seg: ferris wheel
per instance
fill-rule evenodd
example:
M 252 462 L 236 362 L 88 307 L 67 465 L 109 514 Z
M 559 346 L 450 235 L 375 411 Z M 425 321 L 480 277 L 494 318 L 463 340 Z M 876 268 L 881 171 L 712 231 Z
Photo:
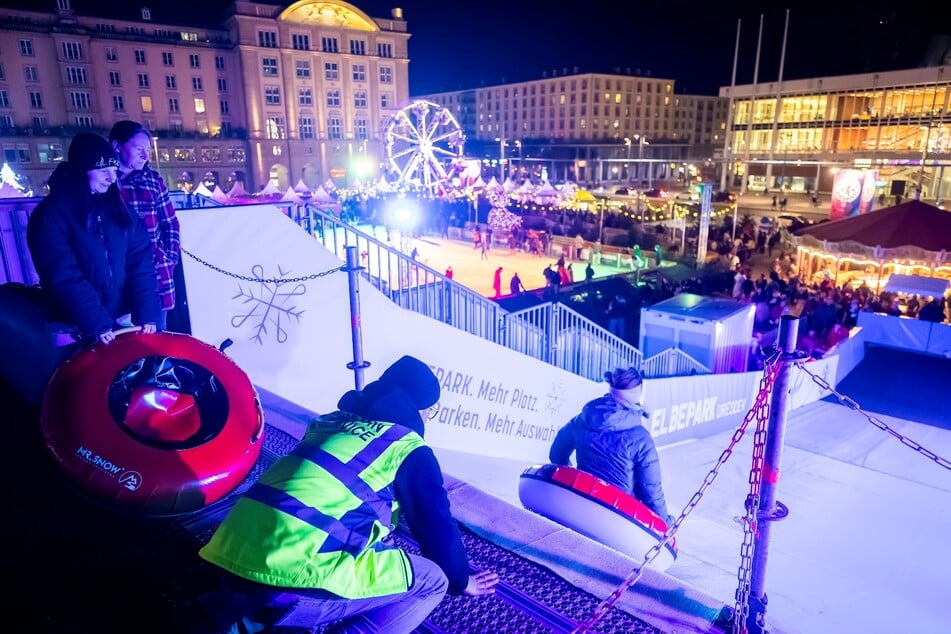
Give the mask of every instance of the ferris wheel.
M 440 184 L 450 179 L 446 164 L 461 157 L 465 138 L 457 121 L 448 110 L 432 102 L 424 100 L 414 100 L 402 107 L 389 118 L 385 126 L 384 137 L 388 169 L 396 176 L 396 186 L 413 187 L 433 191 L 439 188 Z

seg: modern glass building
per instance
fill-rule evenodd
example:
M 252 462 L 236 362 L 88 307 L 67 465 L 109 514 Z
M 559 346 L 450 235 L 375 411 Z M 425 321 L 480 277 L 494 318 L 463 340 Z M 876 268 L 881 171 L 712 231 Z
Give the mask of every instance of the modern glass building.
M 887 198 L 920 196 L 925 199 L 944 200 L 951 194 L 951 156 L 951 65 L 894 71 L 785 81 L 720 88 L 720 96 L 729 100 L 732 107 L 726 145 L 716 153 L 717 161 L 726 164 L 722 186 L 745 190 L 832 191 L 836 172 L 844 168 L 876 171 L 877 194 Z

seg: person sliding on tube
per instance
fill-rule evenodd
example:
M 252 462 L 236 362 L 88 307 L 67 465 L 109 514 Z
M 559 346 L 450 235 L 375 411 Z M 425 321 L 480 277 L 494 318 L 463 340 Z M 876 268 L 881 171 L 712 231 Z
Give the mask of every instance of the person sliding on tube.
M 644 504 L 669 525 L 672 519 L 668 514 L 663 490 L 660 464 L 654 441 L 642 423 L 650 417 L 643 407 L 643 377 L 635 368 L 619 369 L 605 373 L 605 379 L 610 387 L 608 393 L 585 404 L 580 412 L 560 429 L 553 440 L 549 456 L 551 463 L 570 466 L 570 456 L 575 453 L 578 469 L 591 474 L 627 492 Z

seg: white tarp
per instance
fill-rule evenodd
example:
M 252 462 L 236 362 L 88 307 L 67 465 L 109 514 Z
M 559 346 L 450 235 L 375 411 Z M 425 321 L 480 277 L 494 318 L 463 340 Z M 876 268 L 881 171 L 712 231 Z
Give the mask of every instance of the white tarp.
M 892 274 L 886 283 L 884 290 L 890 292 L 895 292 L 936 298 L 943 297 L 948 290 L 951 284 L 948 280 L 939 278 L 902 274 Z

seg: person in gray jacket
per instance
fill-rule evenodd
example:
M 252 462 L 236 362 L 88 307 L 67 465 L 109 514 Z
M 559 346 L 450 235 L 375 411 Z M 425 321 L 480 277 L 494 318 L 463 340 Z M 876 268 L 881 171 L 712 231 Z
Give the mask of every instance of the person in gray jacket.
M 643 406 L 643 376 L 634 368 L 620 368 L 605 374 L 605 379 L 610 387 L 608 393 L 585 404 L 581 411 L 558 431 L 551 446 L 549 458 L 553 464 L 570 465 L 571 454 L 575 454 L 577 468 L 608 482 L 632 495 L 669 524 L 672 518 L 668 514 L 662 486 L 662 477 L 658 454 L 650 432 L 642 425 L 649 417 Z

